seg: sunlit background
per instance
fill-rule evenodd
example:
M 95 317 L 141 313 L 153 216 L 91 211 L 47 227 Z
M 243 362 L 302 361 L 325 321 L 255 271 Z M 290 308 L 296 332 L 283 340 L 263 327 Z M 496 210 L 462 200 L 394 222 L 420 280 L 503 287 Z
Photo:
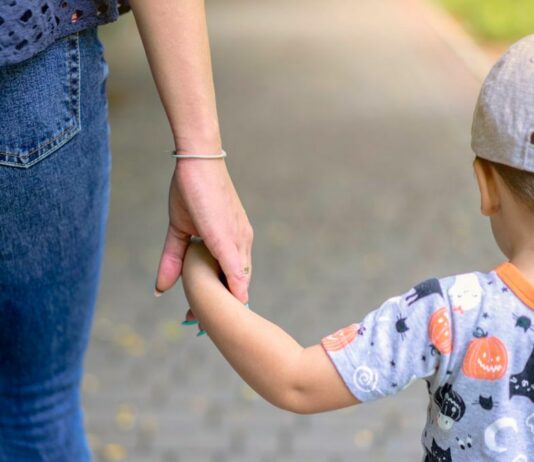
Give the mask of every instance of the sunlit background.
M 424 0 L 207 0 L 219 113 L 229 169 L 255 229 L 254 276 L 251 292 L 251 308 L 282 326 L 306 346 L 318 342 L 322 336 L 359 319 L 387 298 L 405 291 L 422 279 L 477 269 L 489 270 L 503 259 L 496 249 L 486 222 L 479 214 L 469 141 L 471 116 L 482 76 L 497 50 L 534 27 L 531 1 L 443 0 L 441 4 Z M 425 383 L 417 383 L 396 397 L 359 407 L 317 416 L 296 416 L 274 408 L 263 401 L 232 371 L 206 337 L 197 338 L 194 330 L 180 326 L 187 308 L 180 286 L 156 300 L 152 295 L 157 266 L 166 229 L 167 190 L 174 163 L 166 152 L 173 148 L 169 128 L 153 83 L 131 12 L 114 24 L 100 28 L 110 69 L 108 87 L 113 159 L 112 197 L 104 273 L 83 386 L 87 427 L 96 461 L 207 462 L 285 462 L 412 461 L 421 459 L 420 435 L 425 419 L 427 399 Z

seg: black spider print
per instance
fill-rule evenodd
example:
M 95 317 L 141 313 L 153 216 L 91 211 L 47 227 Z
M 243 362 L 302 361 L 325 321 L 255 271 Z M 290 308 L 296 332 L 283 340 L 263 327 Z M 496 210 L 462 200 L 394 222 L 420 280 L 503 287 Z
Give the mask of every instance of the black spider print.
M 422 361 L 426 361 L 426 355 L 422 355 L 421 357 Z
M 484 319 L 488 319 L 489 318 L 489 314 L 486 312 L 484 312 L 482 316 Z
M 518 327 L 523 329 L 525 333 L 529 330 L 530 330 L 534 331 L 534 327 L 532 325 L 532 320 L 528 317 L 523 315 L 521 316 L 515 313 L 513 313 L 513 317 L 516 322 L 515 327 Z
M 363 336 L 366 330 L 367 330 L 365 326 L 363 325 L 362 325 L 358 328 L 357 333 L 359 336 Z
M 395 367 L 396 365 L 395 361 L 393 359 L 390 363 L 392 367 Z
M 401 315 L 399 315 L 395 324 L 396 331 L 401 335 L 402 340 L 404 340 L 406 332 L 410 329 L 409 328 L 406 323 L 406 321 L 407 317 L 401 317 Z
M 506 287 L 504 287 L 500 290 L 504 293 L 505 293 L 509 291 L 510 290 Z

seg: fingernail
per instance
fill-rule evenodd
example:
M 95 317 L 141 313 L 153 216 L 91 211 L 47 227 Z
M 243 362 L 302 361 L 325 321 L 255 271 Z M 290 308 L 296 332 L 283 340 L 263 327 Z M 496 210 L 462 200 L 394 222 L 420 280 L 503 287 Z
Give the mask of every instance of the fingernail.
M 182 325 L 187 326 L 196 325 L 198 324 L 198 320 L 185 320 L 181 322 Z
M 157 277 L 154 283 L 154 295 L 157 299 L 158 298 L 165 292 L 159 290 L 158 287 L 158 282 Z
M 204 330 L 200 330 L 197 334 L 196 336 L 198 337 L 201 336 L 206 335 L 206 331 Z

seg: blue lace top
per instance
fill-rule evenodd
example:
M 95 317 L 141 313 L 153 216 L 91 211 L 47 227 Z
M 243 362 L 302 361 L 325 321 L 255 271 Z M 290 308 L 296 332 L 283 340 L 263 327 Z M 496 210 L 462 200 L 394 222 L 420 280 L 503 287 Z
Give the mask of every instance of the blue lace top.
M 41 51 L 58 39 L 87 28 L 115 21 L 121 14 L 130 10 L 128 0 L 0 0 L 0 66 L 17 63 L 29 58 Z

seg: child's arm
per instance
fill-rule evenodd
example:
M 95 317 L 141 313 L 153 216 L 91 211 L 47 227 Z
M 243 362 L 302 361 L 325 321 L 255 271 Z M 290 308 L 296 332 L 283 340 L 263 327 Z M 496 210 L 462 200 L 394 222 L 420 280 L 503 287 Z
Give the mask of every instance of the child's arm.
M 217 264 L 202 244 L 191 244 L 187 252 L 184 264 L 183 281 L 185 292 L 193 312 L 208 335 L 231 365 L 248 384 L 264 398 L 278 407 L 298 413 L 312 413 L 336 409 L 359 403 L 347 388 L 321 345 L 304 348 L 280 328 L 243 306 L 224 286 L 217 277 L 219 269 Z

